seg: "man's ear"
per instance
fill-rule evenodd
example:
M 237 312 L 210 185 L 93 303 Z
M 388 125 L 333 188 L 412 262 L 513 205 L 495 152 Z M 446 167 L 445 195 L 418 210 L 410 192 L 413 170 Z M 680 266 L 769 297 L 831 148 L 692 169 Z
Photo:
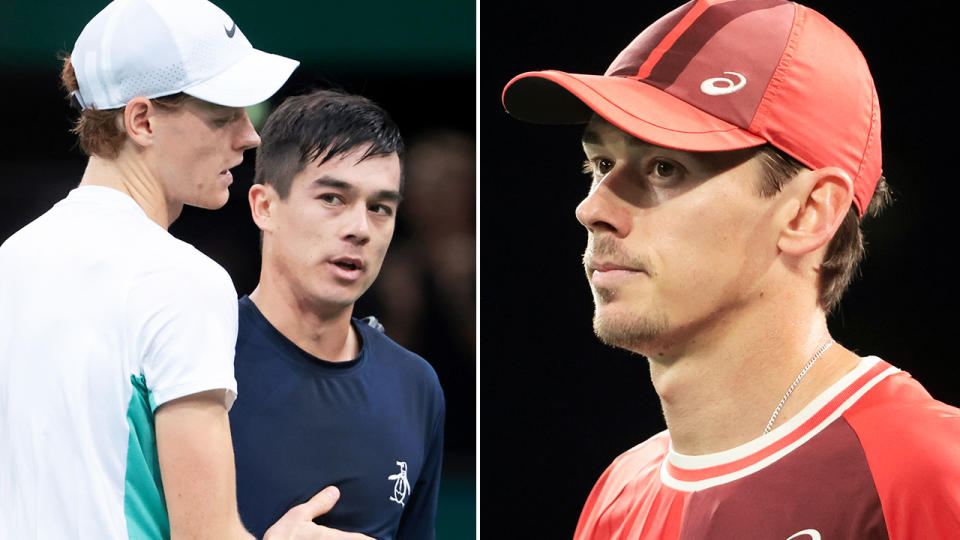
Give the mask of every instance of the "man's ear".
M 279 197 L 275 189 L 271 186 L 267 184 L 255 184 L 250 187 L 248 194 L 248 200 L 251 210 L 252 217 L 255 224 L 264 232 L 273 231 L 274 225 L 273 214 L 279 201 Z
M 785 206 L 790 213 L 778 239 L 778 246 L 781 251 L 797 256 L 812 252 L 828 244 L 850 209 L 853 198 L 853 182 L 847 173 L 838 167 L 826 167 L 817 170 L 801 172 L 798 176 L 784 186 L 784 194 L 795 202 Z
M 156 126 L 152 124 L 152 118 L 156 113 L 156 109 L 149 99 L 142 97 L 136 97 L 126 104 L 123 115 L 123 126 L 120 126 L 131 140 L 139 146 L 143 147 L 151 145 L 154 137 L 154 129 Z

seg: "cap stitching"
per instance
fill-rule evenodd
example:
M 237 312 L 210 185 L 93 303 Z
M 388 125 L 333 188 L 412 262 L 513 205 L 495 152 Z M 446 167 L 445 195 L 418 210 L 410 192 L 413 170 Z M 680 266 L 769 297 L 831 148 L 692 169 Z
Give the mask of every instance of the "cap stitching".
M 791 68 L 799 43 L 801 35 L 800 29 L 805 22 L 806 12 L 802 6 L 795 4 L 794 20 L 791 25 L 790 33 L 779 63 L 773 75 L 770 80 L 755 114 L 754 119 L 751 123 L 749 131 L 760 136 L 772 144 L 768 137 L 759 134 L 766 126 L 769 111 L 788 77 L 787 73 Z M 808 157 L 803 156 L 797 151 L 793 149 L 789 150 L 783 148 L 779 145 L 774 145 L 778 148 L 807 165 L 813 167 L 811 163 L 815 161 Z M 756 121 L 758 129 L 753 129 Z
M 861 217 L 865 214 L 870 201 L 856 201 L 856 187 L 862 175 L 864 162 L 866 161 L 867 153 L 871 147 L 871 143 L 874 137 L 874 128 L 877 111 L 878 97 L 875 88 L 871 88 L 871 106 L 870 123 L 868 127 L 868 132 L 866 142 L 864 146 L 858 166 L 856 176 L 853 180 L 855 191 L 854 196 L 855 202 L 859 203 L 859 213 Z M 874 183 L 873 190 L 877 189 Z M 866 181 L 872 182 L 874 180 L 870 179 Z

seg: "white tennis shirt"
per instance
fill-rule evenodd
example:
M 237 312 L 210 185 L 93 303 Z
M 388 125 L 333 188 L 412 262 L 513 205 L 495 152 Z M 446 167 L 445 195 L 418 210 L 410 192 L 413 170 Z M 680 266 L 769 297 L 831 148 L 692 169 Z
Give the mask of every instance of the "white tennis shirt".
M 16 233 L 0 246 L 0 539 L 66 539 L 168 538 L 169 528 L 157 461 L 153 415 L 159 404 L 204 390 L 224 389 L 228 409 L 236 395 L 233 360 L 237 329 L 237 295 L 228 274 L 218 264 L 151 221 L 131 197 L 107 187 L 78 187 L 45 214 Z

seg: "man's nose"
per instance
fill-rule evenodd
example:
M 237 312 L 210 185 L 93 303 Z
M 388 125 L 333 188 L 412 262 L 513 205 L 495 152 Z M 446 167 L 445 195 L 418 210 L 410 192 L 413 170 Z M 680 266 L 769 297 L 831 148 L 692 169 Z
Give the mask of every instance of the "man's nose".
M 629 234 L 632 217 L 626 202 L 613 191 L 612 186 L 617 180 L 616 171 L 611 171 L 600 180 L 577 207 L 575 213 L 578 221 L 592 233 L 610 232 L 619 237 L 624 237 Z

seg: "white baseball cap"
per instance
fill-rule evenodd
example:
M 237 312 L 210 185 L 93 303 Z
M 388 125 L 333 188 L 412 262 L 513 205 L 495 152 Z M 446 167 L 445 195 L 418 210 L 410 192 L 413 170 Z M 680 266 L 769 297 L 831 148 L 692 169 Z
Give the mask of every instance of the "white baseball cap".
M 103 110 L 121 107 L 135 97 L 154 98 L 181 92 L 212 103 L 230 107 L 246 107 L 266 100 L 280 88 L 298 65 L 298 61 L 254 49 L 230 17 L 218 7 L 206 0 L 114 0 L 87 24 L 75 43 L 71 58 L 80 90 L 72 94 L 83 109 L 94 108 Z

